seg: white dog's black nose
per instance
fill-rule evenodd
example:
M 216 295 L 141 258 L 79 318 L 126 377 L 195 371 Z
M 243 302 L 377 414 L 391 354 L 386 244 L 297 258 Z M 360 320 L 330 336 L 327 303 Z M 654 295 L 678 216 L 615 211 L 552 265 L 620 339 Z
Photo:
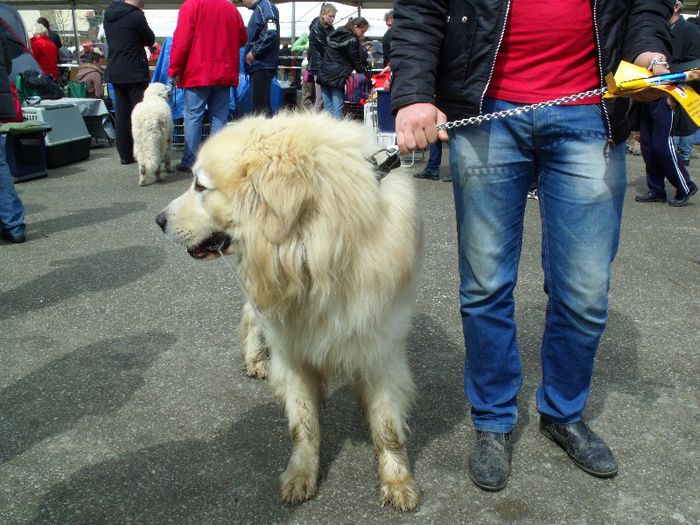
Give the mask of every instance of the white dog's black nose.
M 159 227 L 165 232 L 165 230 L 167 223 L 167 218 L 165 212 L 161 211 L 157 216 L 155 220 Z

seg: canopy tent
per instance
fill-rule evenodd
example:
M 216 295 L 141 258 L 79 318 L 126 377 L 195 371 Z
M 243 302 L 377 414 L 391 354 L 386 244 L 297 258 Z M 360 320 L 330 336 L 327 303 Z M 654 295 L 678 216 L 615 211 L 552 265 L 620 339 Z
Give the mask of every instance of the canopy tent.
M 5 0 L 6 3 L 17 9 L 71 9 L 73 19 L 73 34 L 75 42 L 79 42 L 76 20 L 76 9 L 105 9 L 113 2 L 109 0 L 69 0 L 61 2 L 54 0 Z M 358 8 L 359 13 L 363 8 L 372 9 L 388 9 L 393 7 L 393 0 L 343 0 L 335 3 Z M 147 11 L 165 9 L 179 9 L 184 0 L 145 0 L 145 7 Z M 296 2 L 292 0 L 275 0 L 279 4 L 291 4 L 292 8 L 291 15 L 291 40 L 296 39 L 296 20 L 294 8 L 295 4 L 303 4 L 307 2 Z M 239 8 L 244 5 L 238 0 L 232 3 Z M 318 2 L 319 7 L 322 2 Z
M 104 8 L 111 3 L 109 0 L 66 0 L 61 2 L 54 0 L 7 0 L 5 2 L 19 9 L 23 8 L 40 9 L 56 9 L 77 8 L 92 9 L 90 8 L 100 7 Z M 391 8 L 393 5 L 393 1 L 381 0 L 344 0 L 338 3 L 364 8 Z M 145 0 L 147 9 L 177 9 L 182 5 L 183 0 Z M 687 14 L 695 14 L 699 8 L 700 0 L 685 0 L 683 12 Z M 292 0 L 280 0 L 275 3 L 285 3 Z

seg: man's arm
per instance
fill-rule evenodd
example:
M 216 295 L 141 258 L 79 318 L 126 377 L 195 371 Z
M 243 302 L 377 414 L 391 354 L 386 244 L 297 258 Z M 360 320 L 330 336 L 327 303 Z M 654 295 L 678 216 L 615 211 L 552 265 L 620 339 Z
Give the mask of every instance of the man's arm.
M 140 13 L 141 19 L 139 26 L 139 31 L 143 39 L 143 44 L 148 47 L 152 46 L 155 42 L 155 36 L 146 19 L 145 15 L 142 10 Z
M 426 148 L 430 142 L 447 141 L 447 133 L 444 129 L 438 133 L 435 125 L 446 121 L 446 117 L 434 104 L 437 71 L 442 44 L 445 37 L 446 2 L 438 0 L 397 0 L 394 6 L 394 19 L 392 31 L 391 54 L 391 67 L 393 76 L 391 89 L 393 109 L 398 111 L 396 119 L 397 143 L 402 152 Z
M 255 41 L 250 44 L 249 53 L 254 57 L 263 54 L 276 45 L 279 25 L 278 17 L 271 7 L 270 3 L 267 2 L 264 9 L 261 6 L 262 2 L 257 6 L 256 10 L 260 18 L 259 22 L 260 30 L 256 32 L 258 36 Z

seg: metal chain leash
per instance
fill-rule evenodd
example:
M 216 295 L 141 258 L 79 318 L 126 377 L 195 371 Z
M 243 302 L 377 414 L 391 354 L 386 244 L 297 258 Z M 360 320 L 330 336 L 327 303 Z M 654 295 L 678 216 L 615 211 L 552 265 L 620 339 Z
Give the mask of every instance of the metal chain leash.
M 595 89 L 542 102 L 501 111 L 467 118 L 436 125 L 438 130 L 446 130 L 457 127 L 478 125 L 483 122 L 506 117 L 513 116 L 544 107 L 548 107 L 570 102 L 573 102 L 594 96 L 599 96 L 604 94 L 609 90 L 606 88 Z

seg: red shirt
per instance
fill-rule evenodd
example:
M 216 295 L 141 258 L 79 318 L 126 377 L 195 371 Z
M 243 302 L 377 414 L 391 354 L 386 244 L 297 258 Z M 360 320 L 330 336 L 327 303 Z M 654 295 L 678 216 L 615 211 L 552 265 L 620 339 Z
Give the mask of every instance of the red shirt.
M 559 0 L 544 2 L 533 0 L 511 0 L 510 10 L 502 42 L 500 47 L 491 81 L 486 93 L 487 97 L 518 103 L 536 103 L 596 88 L 600 86 L 591 3 L 587 0 Z M 593 97 L 575 103 L 587 104 L 600 102 L 600 97 Z
M 33 36 L 30 40 L 32 55 L 41 68 L 43 73 L 47 75 L 51 75 L 55 80 L 58 80 L 58 66 L 57 68 L 58 53 L 56 45 L 45 35 L 40 36 Z
M 247 32 L 240 13 L 228 0 L 186 0 L 180 9 L 172 43 L 168 73 L 170 77 L 179 76 L 178 86 L 185 88 L 203 86 L 238 86 L 239 68 L 239 49 L 247 42 Z

